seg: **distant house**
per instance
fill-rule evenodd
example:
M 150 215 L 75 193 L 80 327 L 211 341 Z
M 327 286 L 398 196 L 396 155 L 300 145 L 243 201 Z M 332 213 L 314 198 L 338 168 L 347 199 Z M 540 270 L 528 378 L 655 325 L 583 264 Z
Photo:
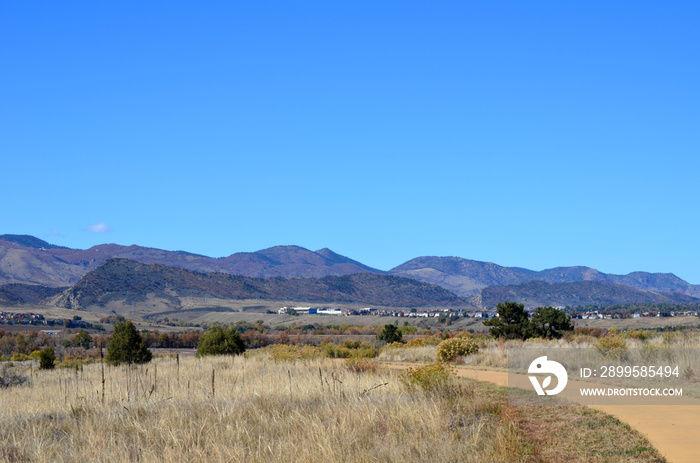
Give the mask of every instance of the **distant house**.
M 316 310 L 316 313 L 326 315 L 341 315 L 342 313 L 343 312 L 339 309 L 333 308 L 330 308 L 326 309 L 310 309 L 312 310 Z

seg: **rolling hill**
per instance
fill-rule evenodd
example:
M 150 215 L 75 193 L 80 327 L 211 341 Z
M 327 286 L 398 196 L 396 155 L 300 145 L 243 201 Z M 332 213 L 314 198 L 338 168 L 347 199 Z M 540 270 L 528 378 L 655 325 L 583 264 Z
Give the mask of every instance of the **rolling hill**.
M 101 266 L 82 277 L 79 282 L 54 299 L 53 303 L 61 307 L 84 310 L 101 310 L 116 301 L 133 306 L 151 304 L 155 298 L 159 301 L 158 306 L 176 310 L 181 306 L 180 299 L 186 297 L 208 297 L 224 299 L 250 299 L 306 301 L 317 303 L 358 303 L 377 306 L 397 307 L 438 306 L 469 306 L 467 302 L 441 287 L 396 276 L 368 273 L 337 276 L 285 278 L 281 277 L 258 278 L 220 273 L 200 273 L 158 264 L 145 264 L 125 259 L 116 258 L 107 260 Z
M 149 264 L 159 264 L 206 273 L 217 272 L 264 278 L 273 276 L 294 277 L 318 277 L 330 275 L 347 275 L 357 273 L 384 273 L 325 248 L 316 252 L 297 246 L 278 246 L 254 252 L 243 252 L 220 258 L 213 258 L 183 251 L 168 251 L 134 245 L 128 246 L 113 244 L 98 245 L 85 250 L 73 249 L 55 246 L 37 238 L 26 235 L 0 235 L 0 284 L 15 283 L 39 284 L 49 286 L 67 286 L 75 283 L 88 272 L 97 268 L 108 259 L 121 258 Z
M 505 267 L 494 264 L 455 257 L 418 257 L 390 270 L 388 273 L 440 285 L 462 297 L 475 296 L 483 289 L 492 286 L 518 285 L 533 281 L 540 281 L 550 283 L 565 283 L 589 281 L 598 281 L 627 286 L 638 289 L 657 292 L 676 293 L 700 297 L 700 285 L 692 285 L 672 274 L 662 273 L 635 272 L 625 275 L 607 274 L 588 267 L 581 266 L 571 267 L 560 267 L 539 271 L 515 267 Z
M 623 300 L 640 297 L 630 302 L 647 302 L 651 296 L 643 291 L 700 297 L 700 285 L 693 285 L 669 273 L 632 272 L 626 275 L 607 274 L 586 266 L 559 267 L 538 271 L 455 257 L 416 257 L 386 272 L 368 266 L 325 248 L 313 251 L 297 246 L 277 246 L 254 252 L 237 252 L 226 257 L 214 258 L 183 251 L 169 251 L 135 245 L 102 244 L 83 250 L 57 246 L 30 235 L 0 235 L 0 284 L 25 284 L 52 287 L 67 287 L 77 283 L 88 273 L 97 269 L 110 259 L 124 259 L 145 264 L 154 264 L 208 274 L 217 273 L 257 278 L 280 277 L 284 278 L 340 276 L 363 274 L 382 276 L 391 275 L 438 286 L 462 298 L 479 297 L 486 302 L 496 294 L 515 291 L 510 287 L 535 282 L 555 284 L 597 282 L 628 287 L 643 292 L 627 292 Z M 606 286 L 586 285 L 569 285 L 556 291 L 573 291 L 568 300 L 579 300 L 597 304 L 620 299 L 609 295 L 601 289 Z M 544 285 L 532 285 L 521 295 L 528 300 L 549 300 L 545 297 L 553 288 Z M 547 292 L 541 297 L 530 293 L 536 289 Z M 497 292 L 493 287 L 509 287 Z M 558 296 L 559 300 L 565 300 L 563 293 Z M 365 287 L 371 281 L 366 276 Z M 316 287 L 316 297 L 321 297 Z M 625 291 L 615 290 L 618 295 Z
M 582 281 L 562 283 L 549 283 L 541 281 L 532 281 L 524 284 L 501 286 L 492 286 L 484 289 L 471 301 L 476 305 L 484 309 L 494 309 L 497 304 L 506 301 L 516 301 L 528 307 L 549 306 L 605 305 L 635 303 L 671 303 L 675 304 L 700 303 L 700 299 L 683 294 L 658 292 L 643 290 L 623 285 L 602 281 Z

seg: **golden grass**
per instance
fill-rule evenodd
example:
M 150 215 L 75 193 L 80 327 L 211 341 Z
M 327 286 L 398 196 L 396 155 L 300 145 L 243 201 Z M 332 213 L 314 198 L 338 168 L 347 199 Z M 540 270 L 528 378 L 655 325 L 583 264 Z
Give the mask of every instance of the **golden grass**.
M 84 366 L 82 370 L 33 371 L 32 385 L 0 390 L 0 461 L 5 462 L 257 462 L 275 461 L 334 462 L 465 461 L 469 462 L 618 461 L 640 462 L 663 461 L 642 437 L 607 415 L 571 405 L 557 411 L 508 406 L 505 388 L 452 378 L 435 387 L 421 388 L 371 359 L 332 360 L 273 348 L 238 357 L 173 358 L 161 356 L 148 365 L 136 367 L 111 367 L 97 363 Z M 397 349 L 414 359 L 434 358 L 435 346 Z
M 378 368 L 354 372 L 344 362 L 325 359 L 288 362 L 272 361 L 267 353 L 259 356 L 230 358 L 179 359 L 159 358 L 145 367 L 105 367 L 104 402 L 102 398 L 101 364 L 86 365 L 83 370 L 34 371 L 33 386 L 5 389 L 0 396 L 0 461 L 63 462 L 303 461 L 308 462 L 365 461 L 527 461 L 530 452 L 516 426 L 500 413 L 505 399 L 495 399 L 463 383 L 443 392 L 412 390 L 399 381 L 396 373 Z

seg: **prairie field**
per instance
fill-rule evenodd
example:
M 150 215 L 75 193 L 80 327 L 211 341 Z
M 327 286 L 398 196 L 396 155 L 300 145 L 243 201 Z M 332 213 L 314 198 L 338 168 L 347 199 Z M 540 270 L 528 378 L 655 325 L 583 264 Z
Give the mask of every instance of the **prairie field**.
M 338 462 L 459 461 L 486 462 L 602 461 L 656 462 L 665 461 L 643 437 L 613 417 L 577 405 L 543 409 L 508 406 L 505 388 L 453 377 L 448 367 L 429 366 L 426 371 L 416 366 L 411 374 L 389 370 L 373 359 L 345 360 L 323 358 L 312 348 L 291 346 L 283 348 L 264 349 L 236 357 L 179 358 L 161 355 L 147 365 L 112 367 L 98 362 L 75 368 L 27 371 L 27 364 L 5 366 L 30 377 L 28 383 L 0 390 L 0 462 L 174 462 L 197 461 L 217 462 L 270 461 Z

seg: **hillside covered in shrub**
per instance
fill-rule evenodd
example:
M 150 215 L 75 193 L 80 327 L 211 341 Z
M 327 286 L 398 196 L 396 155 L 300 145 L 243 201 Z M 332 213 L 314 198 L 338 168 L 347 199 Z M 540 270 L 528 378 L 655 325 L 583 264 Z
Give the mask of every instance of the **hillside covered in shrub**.
M 96 306 L 103 307 L 111 301 L 121 300 L 130 304 L 145 301 L 149 295 L 171 301 L 173 306 L 178 306 L 180 297 L 212 297 L 226 299 L 247 299 L 290 300 L 314 302 L 361 303 L 370 305 L 396 307 L 440 306 L 466 306 L 467 302 L 441 287 L 396 276 L 366 273 L 338 276 L 286 278 L 281 277 L 265 278 L 256 278 L 220 273 L 200 273 L 157 264 L 144 264 L 124 259 L 110 259 L 97 269 L 88 273 L 75 285 L 63 293 L 58 303 L 66 308 L 85 309 Z

